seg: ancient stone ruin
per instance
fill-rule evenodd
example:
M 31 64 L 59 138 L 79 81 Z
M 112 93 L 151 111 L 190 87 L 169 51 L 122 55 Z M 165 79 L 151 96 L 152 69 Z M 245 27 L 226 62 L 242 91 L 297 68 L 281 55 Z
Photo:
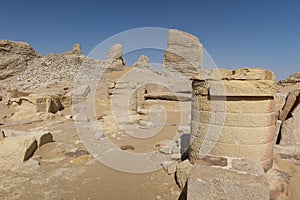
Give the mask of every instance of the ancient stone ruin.
M 291 195 L 290 184 L 297 179 L 281 170 L 279 163 L 284 160 L 293 164 L 289 172 L 293 172 L 300 163 L 300 136 L 299 132 L 300 108 L 300 77 L 297 73 L 282 81 L 276 83 L 274 74 L 270 71 L 258 68 L 243 68 L 235 70 L 220 69 L 206 70 L 204 64 L 204 49 L 198 38 L 190 34 L 176 30 L 170 30 L 168 36 L 168 47 L 164 53 L 162 73 L 154 70 L 148 57 L 142 54 L 132 66 L 127 66 L 122 54 L 122 44 L 116 44 L 111 47 L 105 60 L 96 60 L 83 55 L 79 44 L 75 44 L 70 52 L 40 56 L 28 43 L 7 41 L 0 41 L 0 170 L 0 198 L 11 199 L 18 192 L 34 198 L 47 199 L 51 193 L 56 200 L 73 194 L 73 184 L 85 182 L 87 187 L 94 189 L 95 180 L 101 188 L 112 189 L 116 184 L 133 194 L 137 189 L 128 183 L 143 181 L 142 185 L 150 185 L 160 192 L 158 196 L 151 194 L 151 199 L 176 199 L 181 198 L 190 200 L 207 199 L 259 199 L 266 200 L 285 199 Z M 101 147 L 103 140 L 110 140 L 118 151 L 135 154 L 146 153 L 148 160 L 155 163 L 158 170 L 141 175 L 133 176 L 102 165 L 96 160 L 97 154 L 89 151 L 88 147 Z M 28 187 L 40 188 L 42 180 L 45 187 L 42 193 L 34 191 L 28 195 Z M 142 162 L 125 162 L 126 166 L 144 166 Z M 149 192 L 148 188 L 144 188 L 137 186 L 142 193 Z M 104 152 L 112 153 L 116 150 L 107 147 Z M 120 160 L 125 158 L 121 156 L 116 159 L 117 166 L 121 164 Z M 83 189 L 79 188 L 79 193 L 85 193 Z M 79 129 L 85 129 L 79 136 Z M 88 177 L 83 182 L 82 177 Z
M 275 78 L 272 72 L 261 69 L 240 69 L 235 71 L 219 69 L 211 72 L 211 74 L 198 75 L 193 78 L 193 88 L 194 96 L 192 106 L 191 141 L 190 152 L 190 160 L 194 163 L 201 159 L 215 166 L 220 166 L 225 169 L 216 169 L 212 167 L 196 167 L 192 176 L 207 177 L 201 182 L 197 182 L 196 177 L 191 178 L 189 182 L 189 199 L 196 199 L 200 197 L 204 197 L 212 193 L 209 188 L 214 187 L 219 188 L 221 192 L 215 196 L 211 195 L 211 199 L 223 197 L 225 199 L 269 199 L 269 191 L 267 182 L 262 173 L 268 171 L 272 166 L 272 160 L 274 140 L 275 116 L 274 110 L 275 82 Z M 230 192 L 230 187 L 234 187 L 239 183 L 239 179 L 244 179 L 250 182 L 248 183 L 240 181 L 244 184 L 251 184 L 254 186 L 243 188 L 238 192 Z M 218 177 L 222 182 L 218 183 L 209 182 Z M 201 192 L 195 193 L 195 186 L 196 184 Z M 248 175 L 241 175 L 236 171 L 243 171 Z M 247 165 L 249 169 L 238 168 L 243 165 Z M 253 162 L 246 161 L 243 159 L 249 159 Z M 256 163 L 260 163 L 260 166 L 255 166 Z M 203 188 L 206 183 L 208 187 Z M 226 184 L 221 183 L 226 180 Z M 225 176 L 223 179 L 221 175 Z M 252 192 L 248 193 L 250 189 Z
M 182 76 L 185 76 L 191 78 L 191 76 L 199 74 L 199 70 L 203 68 L 203 46 L 200 42 L 198 38 L 188 33 L 173 29 L 171 29 L 168 34 L 168 49 L 164 52 L 163 69 L 164 72 L 169 72 L 176 73 Z
M 200 158 L 205 159 L 210 159 L 205 157 L 213 156 L 212 159 L 221 158 L 225 159 L 232 158 L 245 158 L 250 157 L 260 162 L 266 172 L 272 165 L 272 152 L 274 139 L 275 117 L 274 103 L 275 89 L 275 78 L 272 72 L 260 69 L 242 69 L 233 71 L 220 69 L 215 71 L 217 77 L 208 77 L 198 76 L 193 78 L 193 90 L 195 95 L 192 108 L 192 122 L 190 154 L 190 158 L 192 162 Z

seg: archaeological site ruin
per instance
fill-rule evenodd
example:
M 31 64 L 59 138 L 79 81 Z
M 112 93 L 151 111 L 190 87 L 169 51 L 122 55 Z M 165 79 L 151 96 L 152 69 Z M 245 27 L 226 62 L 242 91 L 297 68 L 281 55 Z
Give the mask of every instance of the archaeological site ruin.
M 233 70 L 220 68 L 207 69 L 205 65 L 205 50 L 199 39 L 193 35 L 172 28 L 168 33 L 168 44 L 164 52 L 161 72 L 154 68 L 149 57 L 142 55 L 129 67 L 123 54 L 122 42 L 113 45 L 103 61 L 83 55 L 79 44 L 75 44 L 70 52 L 59 54 L 40 55 L 27 43 L 0 39 L 0 199 L 159 199 L 197 200 L 202 199 L 247 200 L 299 199 L 300 162 L 300 73 L 293 74 L 285 80 L 277 82 L 274 72 L 260 68 L 238 68 Z

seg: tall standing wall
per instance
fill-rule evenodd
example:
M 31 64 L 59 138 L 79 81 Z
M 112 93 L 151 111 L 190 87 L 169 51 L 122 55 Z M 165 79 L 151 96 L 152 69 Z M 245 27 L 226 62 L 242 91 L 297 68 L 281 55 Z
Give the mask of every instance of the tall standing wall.
M 275 89 L 275 79 L 274 74 L 270 71 L 256 68 L 252 69 L 246 68 L 233 71 L 223 69 L 213 70 L 210 74 L 195 76 L 192 85 L 193 89 L 192 112 L 191 130 L 190 151 L 190 159 L 192 163 L 199 159 L 203 159 L 207 161 L 224 160 L 234 158 L 251 158 L 260 162 L 266 172 L 272 165 L 272 161 L 275 121 L 275 107 L 274 103 Z

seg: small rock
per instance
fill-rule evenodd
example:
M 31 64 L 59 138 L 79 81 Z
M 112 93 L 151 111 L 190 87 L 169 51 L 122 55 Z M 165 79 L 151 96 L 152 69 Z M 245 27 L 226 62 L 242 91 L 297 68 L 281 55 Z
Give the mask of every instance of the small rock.
M 155 144 L 155 147 L 159 147 L 166 146 L 170 145 L 172 142 L 171 140 L 163 140 Z
M 123 145 L 119 148 L 122 150 L 134 150 L 135 149 L 134 146 L 130 145 Z
M 163 161 L 161 164 L 162 168 L 166 171 L 168 171 L 168 166 L 172 164 L 173 163 L 175 162 L 173 161 Z
M 157 195 L 156 198 L 158 200 L 162 199 L 163 198 L 159 195 Z
M 71 115 L 66 115 L 65 118 L 68 119 L 72 119 L 74 117 Z
M 202 159 L 206 162 L 216 166 L 220 166 L 224 167 L 227 166 L 227 159 L 222 157 L 212 156 L 206 156 Z
M 181 154 L 179 153 L 175 153 L 177 154 L 172 154 L 171 157 L 172 160 L 180 160 L 181 158 Z
M 159 151 L 162 153 L 167 154 L 171 154 L 172 152 L 172 146 L 161 146 Z
M 3 98 L 0 94 L 0 100 L 1 102 Z
M 176 146 L 173 146 L 172 150 L 172 154 L 180 154 L 180 147 Z
M 186 160 L 185 160 L 177 165 L 176 175 L 176 179 L 178 184 L 180 188 L 184 188 L 185 185 L 191 172 L 193 166 L 188 159 Z
M 175 174 L 177 168 L 177 164 L 178 163 L 174 162 L 170 165 L 169 165 L 167 169 L 168 175 Z
M 95 135 L 97 139 L 104 139 L 105 137 L 105 136 L 104 132 L 100 131 L 97 131 Z

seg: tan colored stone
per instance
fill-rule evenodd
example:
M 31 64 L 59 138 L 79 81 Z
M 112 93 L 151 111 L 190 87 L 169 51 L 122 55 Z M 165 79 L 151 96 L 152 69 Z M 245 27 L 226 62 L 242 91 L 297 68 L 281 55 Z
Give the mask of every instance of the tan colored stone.
M 283 124 L 284 122 L 287 118 L 290 113 L 291 111 L 292 113 L 292 108 L 294 108 L 296 103 L 298 102 L 296 101 L 300 101 L 300 90 L 296 90 L 289 92 L 289 93 L 286 100 L 285 104 L 283 108 L 280 112 L 279 120 L 281 120 Z
M 281 199 L 287 199 L 290 193 L 290 178 L 289 174 L 286 173 L 279 170 L 279 169 L 275 164 L 266 174 L 266 176 L 270 185 L 270 200 Z
M 8 78 L 23 70 L 25 70 L 28 65 L 36 58 L 40 57 L 40 56 L 28 43 L 22 42 L 16 42 L 8 40 L 0 40 L 0 80 Z
M 232 74 L 229 79 L 238 80 L 271 80 L 275 81 L 275 77 L 274 73 L 268 70 L 257 68 L 240 68 L 242 69 L 234 70 L 233 69 Z
M 13 131 L 5 130 L 6 136 L 0 145 L 0 150 L 1 166 L 8 169 L 13 166 L 20 164 L 24 161 L 28 160 L 33 154 L 37 148 L 49 142 L 51 142 L 54 140 L 50 132 L 44 131 L 25 132 L 19 131 Z
M 271 71 L 259 68 L 243 68 L 235 70 L 224 69 L 222 68 L 216 68 L 218 69 L 204 70 L 200 70 L 199 74 L 196 75 L 192 77 L 192 80 L 200 81 L 217 80 L 267 80 L 271 80 L 275 81 L 275 76 L 273 72 Z
M 203 111 L 214 111 L 232 113 L 267 113 L 274 112 L 274 108 L 275 104 L 273 99 L 265 98 L 258 99 L 247 97 L 213 97 L 209 99 L 207 96 L 202 96 L 200 95 L 196 97 L 198 104 L 198 110 Z
M 238 200 L 242 199 L 249 200 L 257 199 L 262 200 L 269 200 L 269 185 L 265 176 L 261 175 L 253 174 L 237 171 L 209 166 L 195 164 L 192 171 L 188 181 L 188 185 L 187 200 L 197 200 L 201 199 L 212 200 L 218 199 L 229 200 Z
M 19 120 L 36 119 L 36 118 L 40 119 L 41 114 L 44 113 L 56 113 L 64 108 L 61 102 L 62 98 L 65 103 L 66 106 L 68 101 L 66 98 L 65 100 L 62 95 L 41 95 L 33 94 L 26 97 L 14 98 L 13 98 L 9 100 L 9 104 L 15 104 L 16 106 L 17 112 L 9 119 L 14 120 Z
M 300 147 L 300 127 L 299 123 L 300 119 L 300 104 L 298 104 L 298 106 L 294 109 L 292 113 L 291 112 L 292 117 L 288 119 L 282 124 L 281 131 L 281 136 L 280 145 L 287 146 L 293 146 Z
M 82 55 L 81 48 L 80 44 L 74 44 L 73 47 L 72 53 L 76 54 L 77 55 Z
M 236 127 L 262 127 L 271 126 L 275 124 L 275 113 L 261 113 L 257 114 L 251 113 L 234 113 L 218 112 L 200 111 L 199 122 L 209 124 L 216 125 L 220 125 Z
M 173 72 L 178 73 L 189 78 L 199 73 L 199 70 L 201 70 L 203 63 L 203 49 L 202 45 L 198 39 L 194 36 L 190 34 L 177 30 L 169 30 L 168 39 L 168 49 L 164 52 L 163 69 L 164 72 Z
M 120 44 L 114 44 L 109 51 L 106 58 L 109 59 L 115 60 L 121 58 L 122 58 L 122 45 Z
M 177 182 L 180 187 L 180 188 L 184 188 L 185 186 L 191 171 L 193 166 L 190 162 L 189 160 L 185 160 L 183 161 L 178 164 L 177 165 L 176 174 L 176 178 Z
M 212 96 L 254 96 L 254 97 L 258 96 L 267 97 L 265 96 L 273 97 L 275 94 L 275 89 L 276 85 L 275 81 L 271 80 L 253 80 L 245 81 L 241 80 L 227 81 L 213 81 L 209 80 L 208 82 L 209 88 L 209 94 Z
M 132 67 L 136 67 L 140 69 L 146 70 L 150 70 L 154 72 L 154 70 L 151 65 L 148 57 L 144 55 L 141 55 L 137 61 L 132 65 Z
M 120 44 L 114 44 L 109 51 L 106 58 L 108 61 L 106 68 L 105 68 L 107 72 L 116 71 L 122 71 L 124 66 L 125 66 L 125 61 L 122 57 L 122 45 Z
M 243 158 L 239 159 L 232 159 L 231 163 L 232 169 L 245 172 L 256 175 L 260 175 L 261 176 L 265 175 L 265 173 L 262 168 L 258 161 L 256 159 L 250 158 Z
M 190 134 L 200 138 L 205 139 L 205 138 L 212 141 L 218 141 L 223 143 L 236 144 L 243 144 L 247 145 L 262 144 L 270 143 L 274 138 L 275 126 L 263 127 L 235 127 L 215 125 L 209 124 L 199 123 L 198 128 L 198 130 Z

